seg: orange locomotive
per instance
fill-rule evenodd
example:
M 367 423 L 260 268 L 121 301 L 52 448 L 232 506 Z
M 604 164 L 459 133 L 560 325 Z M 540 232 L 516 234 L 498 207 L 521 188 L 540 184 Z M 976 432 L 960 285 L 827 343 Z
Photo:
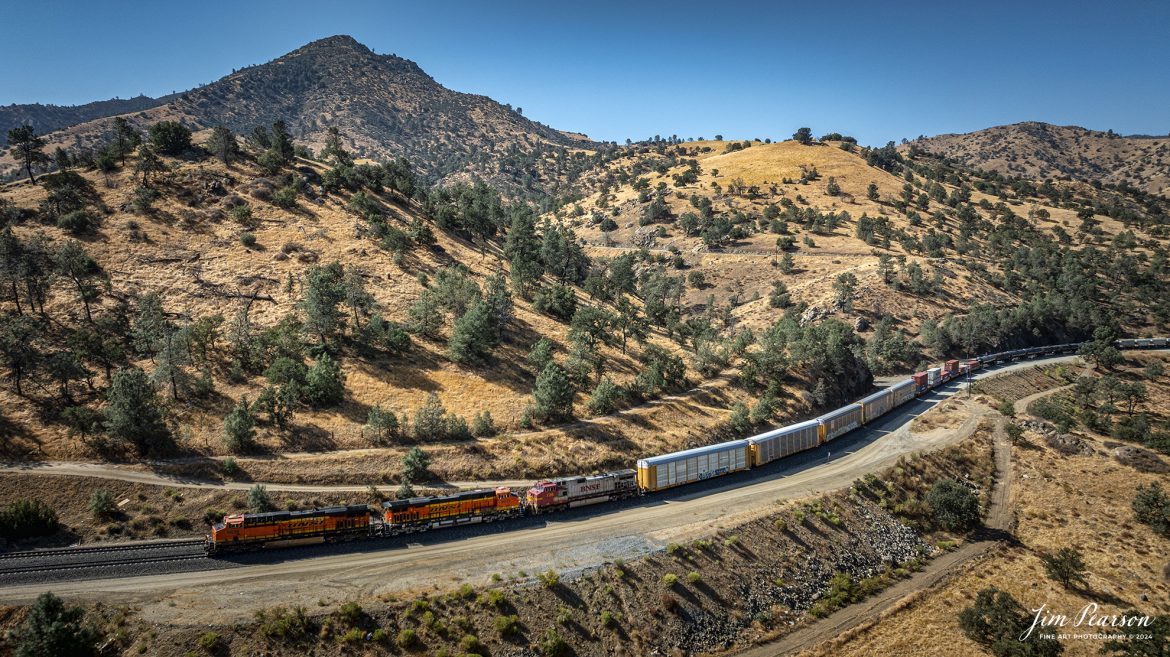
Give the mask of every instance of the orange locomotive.
M 219 552 L 260 547 L 278 547 L 366 537 L 370 535 L 372 511 L 367 505 L 351 505 L 299 511 L 288 511 L 251 514 L 226 515 L 223 522 L 214 525 L 206 546 L 208 552 Z
M 484 489 L 437 497 L 424 497 L 383 502 L 383 533 L 387 535 L 423 531 L 432 528 L 491 521 L 524 514 L 521 499 L 508 488 L 501 487 L 494 490 Z

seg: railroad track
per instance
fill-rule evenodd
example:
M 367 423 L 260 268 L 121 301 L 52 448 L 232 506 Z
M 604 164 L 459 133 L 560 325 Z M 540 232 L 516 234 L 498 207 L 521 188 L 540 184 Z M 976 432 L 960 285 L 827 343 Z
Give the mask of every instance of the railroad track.
M 0 555 L 0 577 L 54 572 L 92 570 L 162 563 L 174 563 L 204 559 L 206 555 L 201 548 L 203 541 L 199 539 L 183 539 L 136 545 L 132 544 L 36 550 L 9 553 Z
M 65 564 L 59 563 L 13 566 L 6 564 L 0 564 L 0 576 L 34 573 L 130 566 L 152 563 L 166 563 L 201 560 L 206 558 L 206 554 L 192 554 L 186 555 L 180 554 L 167 556 L 151 557 L 141 557 L 122 559 L 98 561 L 93 561 Z
M 95 554 L 126 552 L 140 552 L 175 548 L 199 546 L 203 544 L 203 539 L 178 539 L 180 540 L 154 542 L 146 544 L 128 544 L 104 546 L 78 547 L 21 551 L 0 554 L 0 564 L 14 560 L 69 556 L 81 556 Z M 0 566 L 1 570 L 6 566 Z

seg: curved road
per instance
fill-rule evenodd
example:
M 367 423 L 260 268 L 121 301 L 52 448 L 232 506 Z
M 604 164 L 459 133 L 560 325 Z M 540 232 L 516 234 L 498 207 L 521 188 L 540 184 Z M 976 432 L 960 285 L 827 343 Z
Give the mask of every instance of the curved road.
M 494 573 L 540 572 L 550 567 L 562 571 L 585 568 L 620 558 L 629 559 L 659 549 L 670 541 L 706 536 L 770 509 L 776 501 L 798 498 L 846 487 L 859 477 L 893 465 L 901 456 L 954 444 L 969 435 L 991 411 L 972 405 L 961 427 L 935 429 L 919 435 L 908 430 L 912 420 L 964 387 L 956 380 L 871 425 L 816 449 L 759 469 L 610 506 L 524 519 L 512 523 L 433 532 L 412 537 L 278 551 L 207 561 L 213 571 L 180 572 L 78 581 L 26 583 L 0 582 L 0 601 L 25 603 L 49 587 L 59 594 L 78 595 L 144 604 L 144 611 L 161 622 L 232 622 L 250 616 L 254 610 L 280 603 L 311 604 L 322 598 L 347 599 L 433 590 L 465 581 L 484 583 Z M 1076 358 L 1068 356 L 1017 363 L 981 372 L 980 376 Z

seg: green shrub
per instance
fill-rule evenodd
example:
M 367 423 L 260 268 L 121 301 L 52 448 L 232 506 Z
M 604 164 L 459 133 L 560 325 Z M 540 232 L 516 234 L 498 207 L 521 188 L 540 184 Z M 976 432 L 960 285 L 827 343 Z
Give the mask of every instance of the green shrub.
M 926 498 L 926 502 L 933 513 L 934 521 L 943 528 L 952 531 L 964 531 L 978 525 L 981 519 L 978 498 L 971 489 L 952 479 L 941 479 L 934 484 Z
M 540 650 L 543 657 L 564 657 L 569 654 L 570 648 L 563 638 L 553 629 L 548 629 L 540 643 Z
M 411 649 L 419 645 L 419 640 L 416 631 L 407 627 L 399 632 L 396 640 L 397 645 L 405 649 Z
M 259 623 L 258 628 L 261 635 L 270 640 L 299 641 L 309 636 L 311 629 L 311 622 L 302 606 L 296 606 L 290 609 L 283 607 L 277 607 L 256 612 L 256 616 Z
M 257 242 L 257 239 L 255 234 L 249 231 L 245 231 L 241 233 L 239 238 L 242 245 L 248 248 L 254 248 Z
M 504 637 L 514 636 L 519 633 L 519 616 L 514 614 L 513 615 L 499 616 L 495 619 L 495 628 L 500 635 Z
M 690 571 L 687 575 L 687 582 L 691 584 L 696 584 L 701 581 L 701 575 L 696 571 Z
M 51 534 L 58 530 L 59 522 L 55 510 L 51 507 L 37 499 L 19 499 L 0 511 L 0 537 L 10 540 L 15 540 Z
M 549 588 L 555 587 L 559 582 L 559 576 L 555 571 L 550 569 L 544 573 L 540 574 L 539 578 L 544 585 Z
M 342 604 L 338 611 L 338 617 L 346 626 L 356 626 L 361 620 L 366 613 L 359 604 L 353 601 Z
M 88 506 L 91 513 L 95 519 L 105 519 L 113 516 L 117 509 L 113 495 L 108 491 L 104 489 L 95 489 L 90 497 Z
M 677 585 L 678 581 L 678 576 L 672 573 L 668 573 L 662 576 L 662 584 L 667 588 L 672 588 Z
M 215 652 L 221 646 L 221 636 L 217 633 L 213 631 L 208 631 L 200 636 L 197 643 L 204 651 L 211 653 Z

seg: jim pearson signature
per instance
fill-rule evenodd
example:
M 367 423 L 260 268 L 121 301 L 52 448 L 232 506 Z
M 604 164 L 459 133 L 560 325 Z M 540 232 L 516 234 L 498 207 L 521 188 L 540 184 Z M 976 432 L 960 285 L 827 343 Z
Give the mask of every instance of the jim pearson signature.
M 1124 614 L 1114 615 L 1098 614 L 1099 606 L 1095 603 L 1089 603 L 1072 617 L 1061 614 L 1050 613 L 1046 604 L 1030 611 L 1034 614 L 1032 625 L 1020 636 L 1020 641 L 1027 640 L 1036 629 L 1059 627 L 1092 627 L 1099 628 L 1110 627 L 1115 628 L 1128 627 L 1149 627 L 1153 620 L 1148 616 L 1128 615 Z

